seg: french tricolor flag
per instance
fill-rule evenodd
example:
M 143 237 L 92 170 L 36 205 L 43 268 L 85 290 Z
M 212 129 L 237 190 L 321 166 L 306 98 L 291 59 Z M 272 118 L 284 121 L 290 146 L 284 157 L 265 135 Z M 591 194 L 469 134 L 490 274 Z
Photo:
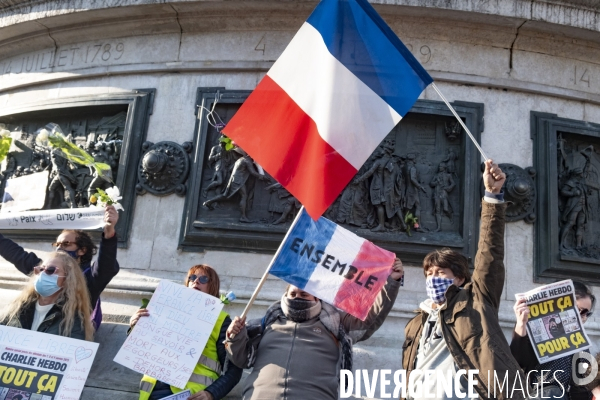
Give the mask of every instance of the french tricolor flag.
M 383 249 L 328 220 L 322 217 L 315 221 L 302 209 L 298 218 L 288 234 L 271 266 L 269 273 L 363 320 L 367 317 L 368 312 L 391 272 L 396 254 Z
M 316 219 L 329 207 L 378 145 L 410 109 L 421 93 L 433 80 L 366 0 L 322 0 L 275 63 L 225 128 L 224 133 L 233 140 L 303 204 L 310 215 Z

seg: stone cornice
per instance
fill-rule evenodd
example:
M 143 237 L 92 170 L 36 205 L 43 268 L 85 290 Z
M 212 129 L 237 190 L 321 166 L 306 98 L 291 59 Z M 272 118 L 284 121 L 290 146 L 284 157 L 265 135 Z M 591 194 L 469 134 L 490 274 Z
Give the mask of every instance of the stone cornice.
M 393 8 L 410 8 L 417 12 L 425 12 L 429 14 L 438 12 L 463 13 L 472 16 L 478 14 L 523 19 L 596 31 L 600 31 L 600 0 L 565 0 L 561 1 L 539 0 L 506 0 L 486 1 L 464 0 L 371 0 L 382 14 Z M 204 0 L 194 1 L 150 0 L 53 0 L 49 1 L 33 0 L 0 0 L 0 28 L 30 21 L 39 21 L 47 18 L 88 11 L 116 8 L 124 8 L 132 6 L 165 4 L 176 8 L 187 5 L 198 6 L 207 9 L 223 9 L 234 13 L 254 9 L 261 9 L 267 18 L 272 10 L 284 10 L 306 17 L 317 2 L 310 0 L 297 0 L 291 1 L 269 0 L 231 1 L 208 1 Z

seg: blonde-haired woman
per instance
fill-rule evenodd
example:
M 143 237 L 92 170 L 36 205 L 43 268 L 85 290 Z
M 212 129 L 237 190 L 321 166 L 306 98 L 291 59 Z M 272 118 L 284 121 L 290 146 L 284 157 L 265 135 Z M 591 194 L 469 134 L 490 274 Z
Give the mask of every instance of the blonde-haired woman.
M 77 261 L 65 252 L 58 251 L 50 253 L 43 263 L 35 268 L 29 282 L 15 300 L 9 304 L 3 313 L 0 324 L 25 329 L 91 341 L 95 332 L 90 319 L 91 309 L 86 281 Z
M 226 396 L 235 386 L 239 381 L 242 375 L 242 369 L 237 367 L 227 359 L 224 344 L 227 328 L 232 321 L 226 312 L 221 311 L 213 330 L 188 382 L 183 389 L 174 387 L 146 375 L 142 379 L 140 386 L 140 395 L 139 400 L 157 400 L 189 388 L 191 395 L 187 400 L 217 400 Z M 219 298 L 220 282 L 219 277 L 216 271 L 208 265 L 201 264 L 190 267 L 185 280 L 185 286 Z M 140 309 L 132 316 L 129 326 L 133 327 L 141 318 L 149 315 L 148 309 Z

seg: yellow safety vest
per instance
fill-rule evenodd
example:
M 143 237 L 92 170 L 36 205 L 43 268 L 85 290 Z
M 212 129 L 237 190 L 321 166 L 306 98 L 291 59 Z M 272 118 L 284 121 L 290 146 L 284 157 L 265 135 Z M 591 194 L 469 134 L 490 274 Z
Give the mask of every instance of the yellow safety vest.
M 218 359 L 217 348 L 217 343 L 223 322 L 228 315 L 225 311 L 221 311 L 205 347 L 198 362 L 195 367 L 191 376 L 184 388 L 179 388 L 170 386 L 173 393 L 177 393 L 189 389 L 193 394 L 203 390 L 214 382 L 222 374 L 222 367 Z M 157 380 L 149 376 L 144 375 L 140 383 L 140 395 L 139 400 L 148 400 Z

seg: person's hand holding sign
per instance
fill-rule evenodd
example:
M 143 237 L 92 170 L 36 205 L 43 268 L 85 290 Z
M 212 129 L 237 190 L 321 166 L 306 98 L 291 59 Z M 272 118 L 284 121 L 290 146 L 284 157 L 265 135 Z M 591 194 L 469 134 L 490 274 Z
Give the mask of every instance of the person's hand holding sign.
M 136 311 L 136 312 L 130 319 L 130 325 L 131 327 L 135 326 L 141 317 L 145 317 L 149 316 L 149 312 L 148 310 L 144 308 L 141 308 Z
M 530 311 L 526 303 L 526 299 L 522 297 L 515 304 L 513 308 L 515 313 L 517 322 L 514 330 L 519 336 L 523 337 L 527 335 L 526 325 L 528 321 Z
M 485 160 L 485 170 L 483 174 L 483 180 L 486 191 L 496 194 L 501 192 L 502 187 L 506 179 L 506 175 L 502 171 L 498 165 L 494 163 L 492 159 Z
M 391 278 L 397 281 L 399 281 L 404 275 L 403 265 L 401 260 L 398 258 L 396 258 L 393 265 L 393 269 L 391 274 L 390 275 Z
M 188 400 L 214 400 L 214 398 L 210 392 L 206 391 L 202 390 L 204 391 L 201 391 L 191 395 L 192 396 L 188 397 Z

